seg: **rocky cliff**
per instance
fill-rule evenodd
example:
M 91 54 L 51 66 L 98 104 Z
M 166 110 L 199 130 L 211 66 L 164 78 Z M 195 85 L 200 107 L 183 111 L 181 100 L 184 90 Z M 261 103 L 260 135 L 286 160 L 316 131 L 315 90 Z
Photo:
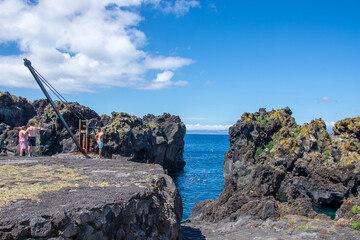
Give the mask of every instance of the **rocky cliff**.
M 359 222 L 360 215 L 349 213 L 349 209 L 359 206 L 358 194 L 360 189 L 360 144 L 359 140 L 360 132 L 360 117 L 346 119 L 336 123 L 331 134 L 327 133 L 325 123 L 319 118 L 301 126 L 296 123 L 289 108 L 266 112 L 264 108 L 255 113 L 244 113 L 239 121 L 229 129 L 230 148 L 225 154 L 223 168 L 225 183 L 224 189 L 217 200 L 209 200 L 195 204 L 190 219 L 218 222 L 222 220 L 235 221 L 241 217 L 250 215 L 262 219 L 275 219 L 289 215 L 298 215 L 310 217 L 320 216 L 315 210 L 326 208 L 337 210 L 337 219 L 345 218 L 349 220 L 348 224 Z
M 164 171 L 160 165 L 136 163 L 122 159 L 91 159 L 85 158 L 81 155 L 66 155 L 62 154 L 51 157 L 24 158 L 12 157 L 0 157 L 0 239 L 126 239 L 180 239 L 180 223 L 182 216 L 182 202 L 177 190 L 171 178 Z
M 17 97 L 6 92 L 0 92 L 0 123 L 17 127 L 27 124 L 27 120 L 35 116 L 36 112 L 34 108 L 26 99 L 21 97 Z
M 150 114 L 143 117 L 143 119 L 124 113 L 117 113 L 113 112 L 111 117 L 103 116 L 100 121 L 105 126 L 104 151 L 105 156 L 116 158 L 118 155 L 130 157 L 135 161 L 149 163 L 156 163 L 161 165 L 171 173 L 174 173 L 184 168 L 186 162 L 182 159 L 184 148 L 184 138 L 186 130 L 184 125 L 181 121 L 179 117 L 165 113 L 160 116 L 155 116 Z
M 60 102 L 55 102 L 57 107 L 74 134 L 78 137 L 79 118 L 84 119 L 94 119 L 97 123 L 97 132 L 101 127 L 105 127 L 104 147 L 103 151 L 105 156 L 109 158 L 127 157 L 135 161 L 160 164 L 171 173 L 175 173 L 180 170 L 185 166 L 185 162 L 182 157 L 184 148 L 184 138 L 186 130 L 184 125 L 179 117 L 168 114 L 164 114 L 160 116 L 146 115 L 143 119 L 124 113 L 113 112 L 111 117 L 106 115 L 100 116 L 94 111 L 89 108 L 76 103 L 65 104 Z M 14 96 L 7 92 L 1 92 L 0 97 L 0 143 L 3 154 L 19 155 L 18 138 L 19 127 L 26 124 L 31 121 L 39 125 L 43 130 L 40 131 L 37 152 L 40 155 L 51 155 L 57 153 L 64 153 L 77 151 L 76 146 L 73 142 L 62 123 L 46 100 L 37 100 L 33 102 L 29 102 L 23 98 Z M 95 140 L 92 135 L 90 142 L 90 151 L 97 152 L 97 146 Z

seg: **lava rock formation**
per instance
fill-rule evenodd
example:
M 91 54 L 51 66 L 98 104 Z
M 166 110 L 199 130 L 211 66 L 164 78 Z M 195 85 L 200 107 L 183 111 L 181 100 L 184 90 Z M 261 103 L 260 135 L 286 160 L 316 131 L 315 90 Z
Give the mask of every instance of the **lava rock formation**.
M 97 121 L 97 132 L 101 127 L 105 129 L 103 154 L 109 158 L 127 157 L 134 161 L 149 163 L 156 163 L 161 165 L 170 173 L 176 173 L 185 167 L 185 162 L 183 158 L 184 144 L 184 138 L 186 130 L 185 126 L 179 117 L 165 113 L 161 116 L 147 115 L 142 119 L 125 113 L 121 113 L 113 112 L 111 117 L 106 115 L 99 116 L 95 111 L 89 108 L 73 102 L 66 104 L 56 101 L 55 104 L 75 136 L 78 136 L 79 118 L 86 119 L 93 119 Z M 43 99 L 32 102 L 28 102 L 25 98 L 15 96 L 7 92 L 0 92 L 0 152 L 4 155 L 19 155 L 18 138 L 18 133 L 22 125 L 32 122 L 38 125 L 42 128 L 38 136 L 39 144 L 37 151 L 38 155 L 50 155 L 60 153 L 74 152 L 77 151 L 76 145 L 73 141 L 48 101 Z M 90 151 L 94 152 L 98 151 L 95 139 L 92 137 L 90 140 Z
M 351 207 L 360 204 L 358 193 L 360 189 L 360 141 L 360 117 L 344 119 L 336 123 L 331 134 L 326 131 L 326 126 L 323 120 L 319 119 L 314 120 L 301 126 L 297 125 L 290 109 L 288 107 L 276 111 L 274 110 L 267 112 L 264 108 L 255 113 L 244 113 L 239 121 L 229 129 L 230 148 L 225 154 L 223 166 L 223 173 L 225 181 L 225 187 L 219 198 L 196 203 L 189 219 L 217 222 L 222 220 L 227 221 L 234 221 L 242 216 L 252 216 L 263 219 L 282 217 L 288 215 L 298 215 L 310 217 L 321 216 L 313 209 L 325 207 L 336 209 L 340 208 L 337 212 L 337 219 L 345 217 L 350 218 L 347 213 Z M 359 221 L 359 216 L 352 215 L 354 221 Z

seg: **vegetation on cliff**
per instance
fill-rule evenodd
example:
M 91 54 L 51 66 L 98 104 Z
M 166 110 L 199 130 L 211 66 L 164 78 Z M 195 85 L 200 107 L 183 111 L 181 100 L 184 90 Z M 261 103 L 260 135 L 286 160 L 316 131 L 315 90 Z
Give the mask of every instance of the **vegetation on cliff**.
M 276 218 L 294 214 L 303 216 L 314 217 L 319 214 L 314 210 L 321 208 L 330 208 L 336 211 L 336 219 L 349 220 L 348 225 L 359 223 L 358 214 L 349 213 L 354 206 L 360 206 L 358 197 L 360 182 L 360 126 L 359 122 L 360 117 L 344 119 L 336 123 L 331 134 L 327 133 L 325 122 L 321 119 L 316 119 L 302 125 L 298 125 L 292 116 L 292 111 L 287 107 L 283 109 L 268 111 L 261 109 L 255 113 L 244 113 L 239 121 L 229 129 L 230 148 L 225 155 L 223 168 L 225 181 L 225 188 L 216 201 L 208 201 L 195 205 L 191 217 L 215 221 L 226 218 L 235 219 L 243 215 L 253 215 L 264 219 L 269 218 Z
M 317 164 L 339 168 L 345 167 L 349 165 L 354 165 L 354 172 L 360 172 L 360 144 L 359 140 L 360 136 L 360 117 L 352 118 L 348 118 L 337 122 L 333 128 L 333 133 L 329 134 L 326 130 L 325 122 L 321 119 L 312 120 L 310 123 L 306 123 L 301 126 L 296 124 L 295 119 L 291 116 L 292 112 L 288 107 L 283 109 L 268 111 L 261 110 L 257 113 L 244 113 L 240 121 L 243 123 L 248 123 L 253 124 L 257 133 L 253 137 L 255 150 L 254 153 L 254 164 L 263 164 L 267 162 L 280 159 L 289 155 L 296 155 L 298 163 L 305 163 L 311 165 Z
M 161 116 L 147 115 L 141 118 L 124 113 L 112 112 L 111 117 L 105 114 L 100 117 L 94 110 L 75 102 L 66 103 L 55 101 L 56 106 L 74 134 L 78 136 L 79 119 L 93 119 L 97 122 L 95 134 L 101 128 L 105 129 L 103 153 L 106 157 L 110 158 L 127 157 L 132 160 L 141 162 L 156 163 L 161 165 L 171 173 L 175 173 L 180 170 L 185 166 L 185 162 L 182 157 L 184 149 L 184 144 L 185 126 L 181 121 L 179 117 L 165 113 Z M 34 123 L 42 128 L 37 138 L 39 140 L 37 151 L 38 155 L 50 155 L 58 153 L 71 152 L 77 151 L 77 147 L 73 141 L 48 101 L 44 99 L 36 100 L 33 102 L 29 102 L 24 98 L 14 96 L 8 92 L 0 93 L 0 145 L 4 154 L 19 155 L 18 138 L 19 127 L 30 122 Z M 90 151 L 94 152 L 98 151 L 95 139 L 91 137 L 89 145 Z

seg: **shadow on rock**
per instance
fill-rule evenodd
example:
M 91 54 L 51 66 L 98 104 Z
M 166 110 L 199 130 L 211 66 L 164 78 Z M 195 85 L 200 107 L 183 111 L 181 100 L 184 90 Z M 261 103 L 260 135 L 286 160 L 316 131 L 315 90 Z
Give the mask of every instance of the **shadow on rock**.
M 187 226 L 182 226 L 181 229 L 181 240 L 204 240 L 206 239 L 204 235 L 202 233 L 200 229 Z

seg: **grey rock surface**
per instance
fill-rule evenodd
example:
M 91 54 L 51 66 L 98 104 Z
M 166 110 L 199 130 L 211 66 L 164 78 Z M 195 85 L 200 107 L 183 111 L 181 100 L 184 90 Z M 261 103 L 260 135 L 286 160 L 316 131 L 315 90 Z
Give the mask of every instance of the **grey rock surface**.
M 68 169 L 74 170 L 79 177 L 68 186 L 56 191 L 45 191 L 31 198 L 19 199 L 14 199 L 1 206 L 0 215 L 0 239 L 7 239 L 146 239 L 178 239 L 180 235 L 180 223 L 182 216 L 182 205 L 181 198 L 171 178 L 165 174 L 161 166 L 156 164 L 145 164 L 132 162 L 125 159 L 103 159 L 85 158 L 81 155 L 62 154 L 49 157 L 20 158 L 16 157 L 0 157 L 0 169 L 15 167 L 24 172 L 28 169 L 36 170 L 33 175 L 42 171 L 50 171 L 55 174 Z M 2 177 L 5 184 L 0 187 L 9 189 L 17 185 L 17 181 L 11 180 L 11 176 Z M 49 184 L 48 180 L 35 179 L 33 185 L 37 181 L 42 181 L 41 184 Z
M 270 240 L 307 239 L 338 240 L 354 240 L 359 239 L 360 235 L 358 231 L 347 227 L 338 227 L 332 221 L 326 220 L 306 218 L 297 216 L 288 216 L 281 220 L 261 220 L 252 216 L 243 216 L 234 222 L 226 222 L 222 221 L 215 223 L 204 221 L 187 221 L 182 223 L 182 240 L 220 240 L 224 239 L 229 240 Z

